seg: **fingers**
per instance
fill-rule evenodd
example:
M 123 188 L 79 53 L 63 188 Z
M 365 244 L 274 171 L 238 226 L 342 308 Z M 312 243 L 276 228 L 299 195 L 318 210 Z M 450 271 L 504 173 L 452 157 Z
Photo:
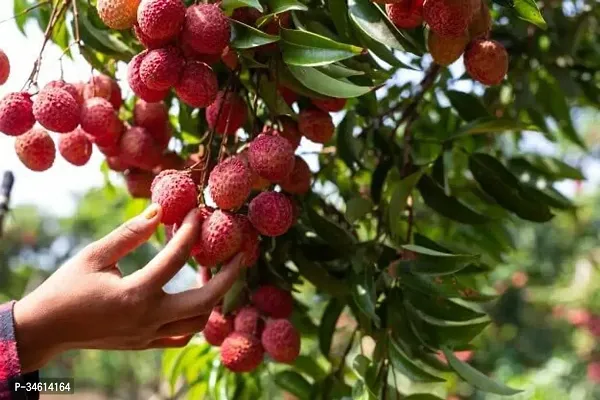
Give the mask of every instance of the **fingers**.
M 189 342 L 192 339 L 193 335 L 186 335 L 184 336 L 172 337 L 168 337 L 157 339 L 149 343 L 146 347 L 146 349 L 169 348 L 174 348 L 185 347 Z
M 136 285 L 158 288 L 162 288 L 186 263 L 190 255 L 191 250 L 198 238 L 201 226 L 199 223 L 200 210 L 195 207 L 186 217 L 180 228 L 162 251 L 142 269 L 137 271 L 126 278 Z
M 212 309 L 223 297 L 231 287 L 237 279 L 242 268 L 243 254 L 238 254 L 202 287 L 188 290 L 183 292 L 166 296 L 162 306 L 162 310 L 158 313 L 167 321 L 172 321 L 196 317 L 205 314 L 209 314 Z
M 161 207 L 157 204 L 151 204 L 144 212 L 128 221 L 101 239 L 87 246 L 83 251 L 84 256 L 90 260 L 88 264 L 100 269 L 112 266 L 123 257 L 147 241 L 155 231 L 161 219 Z
M 157 334 L 162 337 L 171 336 L 178 336 L 195 334 L 201 332 L 204 328 L 209 318 L 209 314 L 199 316 L 169 323 L 163 326 L 158 330 Z

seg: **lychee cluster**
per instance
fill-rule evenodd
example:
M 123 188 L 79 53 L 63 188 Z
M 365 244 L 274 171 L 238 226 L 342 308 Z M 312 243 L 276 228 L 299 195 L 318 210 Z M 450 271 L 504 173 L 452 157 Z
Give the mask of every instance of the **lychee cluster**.
M 485 0 L 373 0 L 379 2 L 386 3 L 386 11 L 391 21 L 398 27 L 402 29 L 414 29 L 425 23 L 429 29 L 428 40 L 428 49 L 434 61 L 439 65 L 447 66 L 453 63 L 464 54 L 464 61 L 467 72 L 475 80 L 485 85 L 499 85 L 508 72 L 508 54 L 502 44 L 489 38 L 492 24 L 490 12 Z
M 301 344 L 300 335 L 289 319 L 293 310 L 293 301 L 291 293 L 272 285 L 264 285 L 257 288 L 251 296 L 251 302 L 229 314 L 224 315 L 220 307 L 214 309 L 210 315 L 203 332 L 205 340 L 213 346 L 220 346 L 221 361 L 225 367 L 234 372 L 239 373 L 250 372 L 256 369 L 263 361 L 265 352 L 274 362 L 292 364 L 300 353 Z

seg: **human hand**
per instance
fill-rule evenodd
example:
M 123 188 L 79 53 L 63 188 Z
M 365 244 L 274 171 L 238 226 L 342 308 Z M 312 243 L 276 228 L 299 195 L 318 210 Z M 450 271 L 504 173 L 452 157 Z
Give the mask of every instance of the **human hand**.
M 57 354 L 70 349 L 108 349 L 135 350 L 185 346 L 194 334 L 203 330 L 210 312 L 236 280 L 242 265 L 241 255 L 237 256 L 201 288 L 194 288 L 178 294 L 166 294 L 162 288 L 185 264 L 200 231 L 198 208 L 191 211 L 175 235 L 161 252 L 145 266 L 131 275 L 123 277 L 116 264 L 119 260 L 149 239 L 160 222 L 160 206 L 153 204 L 140 215 L 127 222 L 103 238 L 89 245 L 60 268 L 37 289 L 14 305 L 15 331 L 23 373 L 39 369 Z

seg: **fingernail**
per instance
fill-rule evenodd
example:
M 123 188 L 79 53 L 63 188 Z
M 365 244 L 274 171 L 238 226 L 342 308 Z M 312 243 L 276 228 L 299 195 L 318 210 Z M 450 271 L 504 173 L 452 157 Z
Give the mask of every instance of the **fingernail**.
M 152 220 L 158 214 L 160 207 L 157 203 L 153 203 L 143 212 L 143 216 L 148 220 Z

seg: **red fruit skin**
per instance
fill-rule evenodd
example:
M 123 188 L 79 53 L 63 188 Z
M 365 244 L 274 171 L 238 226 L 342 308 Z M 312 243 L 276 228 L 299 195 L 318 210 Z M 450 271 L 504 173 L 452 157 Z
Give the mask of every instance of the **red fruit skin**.
M 232 49 L 228 46 L 223 51 L 221 55 L 221 59 L 224 64 L 231 70 L 236 70 L 239 65 L 239 61 L 237 53 Z
M 140 30 L 149 38 L 156 40 L 166 40 L 171 39 L 178 35 L 183 25 L 186 14 L 185 4 L 180 0 L 142 0 L 138 9 L 137 20 Z
M 266 133 L 271 133 L 282 137 L 286 139 L 291 144 L 293 149 L 296 150 L 299 146 L 301 142 L 302 135 L 298 129 L 298 125 L 292 118 L 287 116 L 282 116 L 280 120 L 281 129 L 271 130 L 265 129 Z
M 238 129 L 243 126 L 247 118 L 247 109 L 246 104 L 242 97 L 238 94 L 233 92 L 229 92 L 225 95 L 224 90 L 217 94 L 215 101 L 206 109 L 206 117 L 208 124 L 211 129 L 215 129 L 217 133 L 231 135 L 235 134 Z
M 251 298 L 252 303 L 263 313 L 273 318 L 289 318 L 293 311 L 293 299 L 291 293 L 272 285 L 263 285 L 254 292 Z
M 262 16 L 261 12 L 251 7 L 241 7 L 234 10 L 232 14 L 231 18 L 235 20 L 243 23 L 247 25 L 254 26 L 257 20 Z
M 151 198 L 153 203 L 158 203 L 162 208 L 162 217 L 161 222 L 167 225 L 180 225 L 184 218 L 193 208 L 197 206 L 197 199 L 198 193 L 196 185 L 188 174 L 184 172 L 171 170 L 167 170 L 160 173 L 153 181 L 151 188 L 152 195 Z
M 111 80 L 111 95 L 109 99 L 109 101 L 115 110 L 118 111 L 122 105 L 123 103 L 122 94 L 121 89 L 117 82 L 113 80 Z
M 174 47 L 165 48 L 150 50 L 143 59 L 140 68 L 140 77 L 142 81 L 149 89 L 160 91 L 167 90 L 178 82 L 184 66 L 185 61 L 178 49 Z
M 485 85 L 491 86 L 500 84 L 506 75 L 508 70 L 509 59 L 508 54 L 503 45 L 496 41 L 487 39 L 478 39 L 473 41 L 468 45 L 464 55 L 464 61 L 466 69 L 470 76 L 477 81 Z
M 250 372 L 257 368 L 263 360 L 264 351 L 259 340 L 247 334 L 235 332 L 227 337 L 223 342 L 221 348 L 221 361 L 223 365 L 231 371 L 240 373 L 245 372 Z
M 162 156 L 162 149 L 149 132 L 145 128 L 139 127 L 132 127 L 123 134 L 120 143 L 120 155 L 126 162 L 133 166 L 146 170 L 151 170 L 160 163 Z
M 29 94 L 24 92 L 16 92 L 5 95 L 0 102 L 0 131 L 10 136 L 18 136 L 23 134 L 32 128 L 35 123 L 35 118 L 33 114 L 33 103 Z
M 172 132 L 169 120 L 168 111 L 164 103 L 163 102 L 149 103 L 143 100 L 139 99 L 136 103 L 133 110 L 134 124 L 145 128 L 150 132 L 155 140 L 162 148 L 166 148 L 172 136 Z
M 419 27 L 423 22 L 423 8 L 424 0 L 402 0 L 391 4 L 386 4 L 386 11 L 391 21 L 398 27 L 404 29 L 411 29 Z
M 185 21 L 182 33 L 182 40 L 198 53 L 207 54 L 216 54 L 220 55 L 229 43 L 231 33 L 229 21 L 223 12 L 217 4 L 200 4 L 191 6 L 186 10 Z
M 265 134 L 264 133 L 257 136 L 249 145 L 248 158 L 250 167 L 262 177 L 272 182 L 283 182 L 289 177 L 294 167 L 294 150 L 289 141 L 280 136 Z
M 299 333 L 288 319 L 277 319 L 268 321 L 261 337 L 261 341 L 264 349 L 275 361 L 283 363 L 293 363 L 300 353 L 301 342 Z
M 58 151 L 63 157 L 66 160 L 70 163 L 76 166 L 84 166 L 89 160 L 92 153 L 92 143 L 85 132 L 80 127 L 71 132 L 59 136 Z
M 223 315 L 220 308 L 214 308 L 211 313 L 203 332 L 206 341 L 213 346 L 221 346 L 223 342 L 234 330 L 233 317 Z
M 33 114 L 37 121 L 45 128 L 51 131 L 62 133 L 72 132 L 80 124 L 80 106 L 70 93 L 65 90 L 54 88 L 49 88 L 41 91 L 37 96 L 33 104 Z
M 328 142 L 333 136 L 335 128 L 331 117 L 327 112 L 314 108 L 316 109 L 306 109 L 301 111 L 299 115 L 298 126 L 301 133 L 310 140 L 316 143 L 324 144 Z
M 106 75 L 102 74 L 101 75 L 93 76 L 91 77 L 89 82 L 83 86 L 83 96 L 84 100 L 96 97 L 100 97 L 109 100 L 111 96 L 112 92 L 113 82 L 112 78 Z
M 140 74 L 141 65 L 149 50 L 145 50 L 132 58 L 128 65 L 128 82 L 130 87 L 136 96 L 148 102 L 158 102 L 163 100 L 168 93 L 168 90 L 159 91 L 148 88 L 142 80 Z
M 98 139 L 105 144 L 115 142 L 121 134 L 123 127 L 122 123 L 120 122 L 114 109 L 108 100 L 97 97 L 85 101 L 81 109 L 80 119 L 81 127 L 85 132 L 94 137 L 95 141 Z
M 311 99 L 312 104 L 323 111 L 328 112 L 338 112 L 344 109 L 346 103 L 346 99 L 340 98 L 329 98 L 325 99 Z
M 211 197 L 220 209 L 229 210 L 237 209 L 243 205 L 251 192 L 252 178 L 251 173 L 247 165 L 238 157 L 233 156 L 227 159 L 217 165 L 210 174 L 209 179 L 209 188 Z
M 56 149 L 53 141 L 45 129 L 39 128 L 34 128 L 26 133 L 16 138 L 15 145 L 15 150 L 18 157 L 25 166 L 31 170 L 39 172 L 47 170 L 52 166 L 55 159 Z
M 160 40 L 153 39 L 144 34 L 137 24 L 133 26 L 133 30 L 134 34 L 140 43 L 147 49 L 152 49 L 164 47 L 169 44 L 172 40 L 172 38 L 164 39 L 158 39 Z
M 244 258 L 244 266 L 249 268 L 255 265 L 260 255 L 260 239 L 259 234 L 245 215 L 238 214 L 236 217 L 242 233 L 242 242 L 240 250 Z
M 279 93 L 283 98 L 286 103 L 290 106 L 291 106 L 298 100 L 298 96 L 295 92 L 288 88 L 284 86 L 280 85 L 278 88 Z
M 282 189 L 286 192 L 291 194 L 300 195 L 306 194 L 310 190 L 311 184 L 311 179 L 312 175 L 309 167 L 302 157 L 296 155 L 293 171 L 286 180 L 280 184 Z
M 68 92 L 75 100 L 79 105 L 83 104 L 84 100 L 82 95 L 75 85 L 66 82 L 62 80 L 54 80 L 45 85 L 42 90 L 45 90 L 53 88 L 56 89 L 62 89 Z
M 184 159 L 180 157 L 177 153 L 173 152 L 168 152 L 163 154 L 160 163 L 155 167 L 153 171 L 157 174 L 165 170 L 184 170 L 186 163 Z
M 459 36 L 463 35 L 471 20 L 473 13 L 471 1 L 457 0 L 427 0 L 423 6 L 423 18 L 431 30 L 442 36 Z
M 114 156 L 107 156 L 106 161 L 109 168 L 114 171 L 121 172 L 127 170 L 130 166 L 125 162 L 117 155 L 112 155 Z
M 0 51 L 0 85 L 3 85 L 7 81 L 10 74 L 10 62 L 5 52 L 1 50 Z
M 151 172 L 137 169 L 128 169 L 124 175 L 128 191 L 133 198 L 143 198 L 147 199 L 151 198 L 151 192 L 150 188 L 153 181 L 155 175 Z
M 202 266 L 209 267 L 215 266 L 230 259 L 237 254 L 240 250 L 242 242 L 242 232 L 237 222 L 235 215 L 220 210 L 216 210 L 206 218 L 202 224 L 200 240 L 194 247 L 192 255 L 203 260 Z
M 252 306 L 246 306 L 238 311 L 235 317 L 234 322 L 234 331 L 236 332 L 245 333 L 254 337 L 260 337 L 263 331 L 264 327 L 264 322 L 261 317 L 260 311 L 256 308 Z
M 216 99 L 218 88 L 218 83 L 217 78 L 211 67 L 203 62 L 195 61 L 188 61 L 184 68 L 179 81 L 174 88 L 177 95 L 182 101 L 191 106 L 197 108 L 204 108 L 210 105 Z
M 252 224 L 261 235 L 272 237 L 276 237 L 284 234 L 289 230 L 293 223 L 293 207 L 290 200 L 283 194 L 275 192 L 262 192 L 251 201 L 249 207 L 248 216 Z

